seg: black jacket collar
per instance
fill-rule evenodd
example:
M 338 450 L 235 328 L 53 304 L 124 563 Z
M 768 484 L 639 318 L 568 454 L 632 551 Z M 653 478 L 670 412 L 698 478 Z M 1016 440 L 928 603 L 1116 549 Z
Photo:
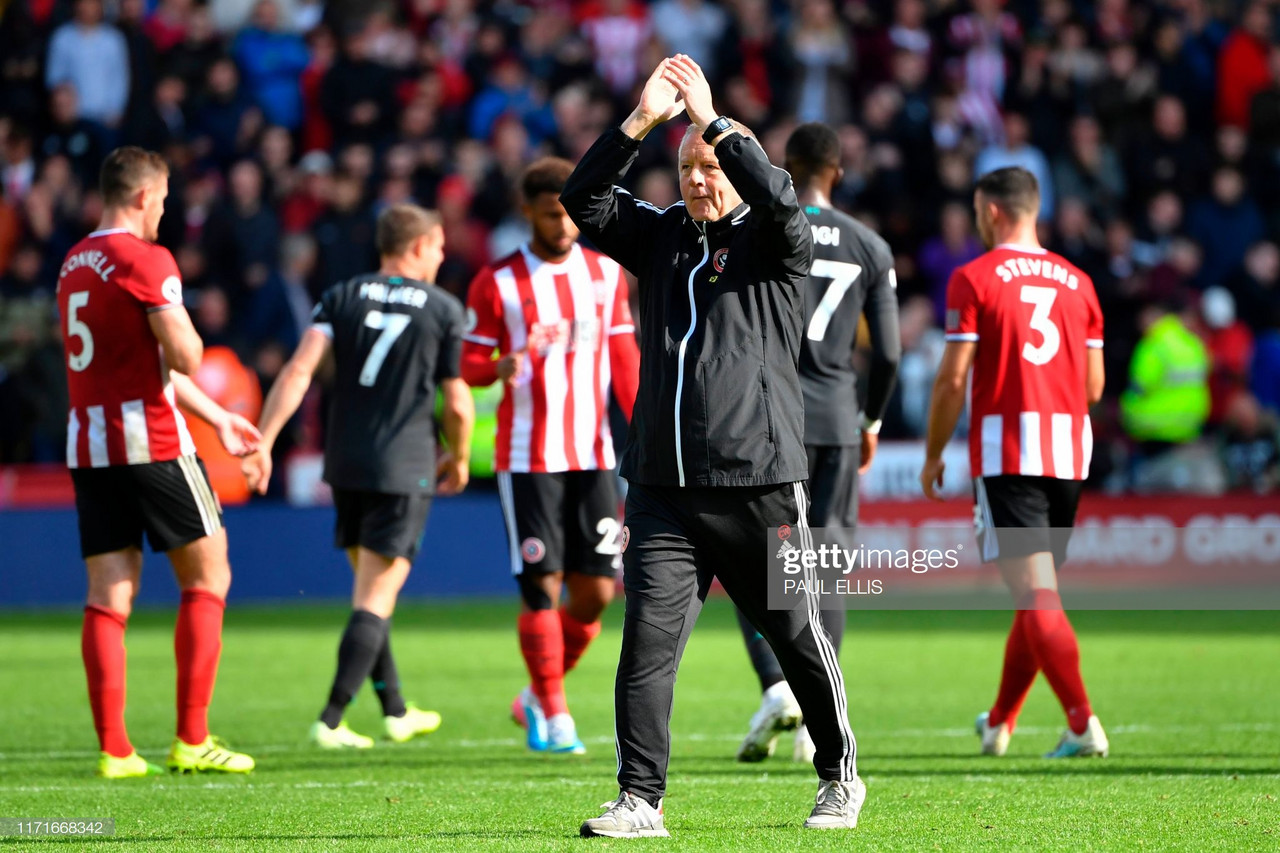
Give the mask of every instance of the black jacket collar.
M 723 236 L 736 224 L 740 223 L 750 211 L 750 206 L 743 201 L 727 214 L 717 220 L 703 223 L 694 220 L 690 216 L 688 221 L 700 236 L 704 233 L 709 237 L 713 239 Z

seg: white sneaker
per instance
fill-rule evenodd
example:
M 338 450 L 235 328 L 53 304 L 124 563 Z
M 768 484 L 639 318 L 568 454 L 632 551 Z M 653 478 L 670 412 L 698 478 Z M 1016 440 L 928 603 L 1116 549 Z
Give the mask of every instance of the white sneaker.
M 804 824 L 805 829 L 851 829 L 856 827 L 859 814 L 866 797 L 866 786 L 860 779 L 856 777 L 852 782 L 826 781 L 820 782 L 814 808 Z
M 346 748 L 367 749 L 374 747 L 374 742 L 372 738 L 356 733 L 349 728 L 344 719 L 336 728 L 330 729 L 322 720 L 316 720 L 310 730 L 310 739 L 312 743 L 323 749 L 342 749 Z
M 989 712 L 984 711 L 978 715 L 975 721 L 975 732 L 981 739 L 981 754 L 999 757 L 1005 755 L 1011 738 L 1011 730 L 1006 722 L 994 727 L 988 725 Z
M 437 711 L 420 709 L 412 703 L 406 703 L 406 712 L 400 717 L 384 716 L 384 729 L 387 739 L 397 743 L 404 743 L 418 736 L 433 733 L 439 728 L 442 722 L 441 716 Z
M 1086 731 L 1078 736 L 1068 728 L 1055 749 L 1044 756 L 1047 758 L 1087 757 L 1091 756 L 1106 757 L 1109 751 L 1109 741 L 1097 717 L 1092 715 L 1088 721 Z
M 661 799 L 657 808 L 628 792 L 622 792 L 616 801 L 608 802 L 601 805 L 606 811 L 599 817 L 585 821 L 580 828 L 580 835 L 585 838 L 598 836 L 618 838 L 651 837 L 670 837 L 663 825 L 663 813 Z
M 761 706 L 751 718 L 750 730 L 738 749 L 736 756 L 738 761 L 751 763 L 763 761 L 774 753 L 780 732 L 794 729 L 802 723 L 802 711 L 787 682 L 779 682 L 766 690 L 762 698 Z
M 816 749 L 805 725 L 802 723 L 796 731 L 793 750 L 793 760 L 797 762 L 803 762 L 812 763 Z
M 551 753 L 580 755 L 586 753 L 585 746 L 580 739 L 576 731 L 576 725 L 571 715 L 567 713 L 559 713 L 546 720 L 547 736 L 546 751 Z

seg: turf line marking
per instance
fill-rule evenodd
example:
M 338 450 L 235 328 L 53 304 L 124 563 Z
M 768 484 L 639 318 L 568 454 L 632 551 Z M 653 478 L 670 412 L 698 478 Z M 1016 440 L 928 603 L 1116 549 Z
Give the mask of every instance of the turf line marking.
M 303 782 L 295 783 L 246 781 L 231 781 L 196 784 L 175 784 L 167 782 L 138 782 L 136 790 L 170 790 L 186 794 L 227 790 L 342 790 L 368 788 L 381 792 L 428 788 L 426 782 L 354 780 L 347 782 Z M 772 781 L 810 788 L 810 779 L 778 777 L 771 778 L 769 773 L 704 777 L 694 774 L 677 773 L 672 776 L 680 786 L 704 787 L 753 786 Z M 542 779 L 490 781 L 482 786 L 489 789 L 545 790 L 547 785 L 561 785 L 582 788 L 607 788 L 608 783 L 599 780 L 561 777 L 557 779 Z M 42 785 L 0 786 L 1 792 L 29 794 L 79 792 L 104 790 L 104 781 L 88 776 L 81 785 Z M 963 775 L 911 775 L 909 784 L 930 783 L 949 785 L 957 783 L 987 785 L 1018 780 L 1001 775 L 969 774 Z M 1142 779 L 1171 781 L 1192 779 L 1217 780 L 1232 778 L 1232 771 L 1197 773 L 1142 773 Z M 901 786 L 901 777 L 872 774 L 864 776 L 868 784 Z M 1249 774 L 1248 780 L 1280 780 L 1280 773 Z M 106 783 L 105 787 L 118 787 L 120 783 Z M 1052 776 L 1051 771 L 1045 770 L 1045 776 Z
M 1171 734 L 1216 732 L 1221 733 L 1268 733 L 1280 730 L 1280 724 L 1257 722 L 1253 723 L 1227 723 L 1212 725 L 1161 725 L 1133 724 L 1109 726 L 1109 734 Z M 877 730 L 873 729 L 859 729 L 860 737 L 873 739 L 904 738 L 973 738 L 975 733 L 971 726 L 935 729 L 913 728 Z M 397 751 L 433 748 L 479 749 L 524 746 L 524 740 L 519 738 L 495 738 L 491 739 L 462 739 L 455 741 L 422 741 L 417 744 L 395 745 Z M 70 759 L 95 758 L 100 754 L 97 750 L 20 751 L 0 752 L 0 760 Z M 672 740 L 694 742 L 740 742 L 741 733 L 675 733 Z M 306 741 L 293 743 L 253 745 L 249 747 L 251 753 L 268 754 L 272 753 L 314 751 Z M 1037 735 L 1061 733 L 1061 727 L 1018 726 L 1018 733 Z M 585 744 L 613 744 L 613 737 L 598 736 L 584 739 Z M 163 752 L 167 746 L 142 747 L 142 752 Z
M 243 781 L 206 782 L 199 784 L 175 784 L 167 782 L 144 782 L 139 785 L 149 791 L 155 789 L 182 791 L 268 789 L 302 790 L 321 789 L 384 788 L 396 789 L 409 788 L 417 789 L 429 787 L 428 783 L 413 781 L 390 781 L 355 780 L 346 782 L 300 782 L 296 783 Z M 601 784 L 595 779 L 588 780 L 568 778 L 553 780 L 541 779 L 498 781 L 488 783 L 488 787 L 542 789 L 549 784 L 564 785 L 576 787 L 597 787 Z M 0 791 L 23 793 L 34 793 L 84 791 L 93 789 L 101 780 L 86 778 L 84 785 L 50 785 L 0 786 Z

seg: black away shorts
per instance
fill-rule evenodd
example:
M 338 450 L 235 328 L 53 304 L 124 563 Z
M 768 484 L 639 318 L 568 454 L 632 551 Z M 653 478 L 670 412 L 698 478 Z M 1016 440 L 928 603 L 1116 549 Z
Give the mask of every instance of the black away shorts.
M 356 547 L 362 547 L 389 559 L 404 558 L 412 562 L 420 551 L 433 495 L 427 493 L 397 494 L 333 488 L 333 498 L 336 511 L 335 546 L 344 550 Z
M 810 528 L 840 528 L 852 531 L 856 528 L 858 517 L 858 480 L 861 461 L 861 448 L 855 445 L 833 446 L 806 445 L 809 472 L 808 487 L 812 503 L 807 517 Z

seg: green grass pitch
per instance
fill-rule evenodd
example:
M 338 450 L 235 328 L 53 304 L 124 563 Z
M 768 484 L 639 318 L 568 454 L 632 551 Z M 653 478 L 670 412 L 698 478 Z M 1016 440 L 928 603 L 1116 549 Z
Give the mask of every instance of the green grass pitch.
M 970 724 L 993 697 L 1008 615 L 1003 613 L 852 613 L 842 658 L 868 799 L 858 829 L 849 834 L 802 831 L 816 786 L 812 768 L 791 763 L 789 734 L 781 741 L 786 753 L 754 767 L 734 763 L 733 753 L 759 695 L 726 600 L 711 600 L 693 636 L 677 684 L 667 815 L 670 841 L 577 839 L 578 824 L 613 796 L 612 679 L 619 641 L 621 608 L 611 608 L 602 637 L 567 683 L 570 701 L 590 753 L 584 757 L 529 755 L 508 715 L 509 701 L 524 681 L 514 632 L 515 601 L 405 604 L 396 616 L 394 642 L 407 697 L 442 711 L 445 726 L 427 741 L 357 753 L 323 753 L 307 747 L 304 735 L 325 697 L 345 612 L 339 607 L 232 607 L 228 612 L 220 678 L 212 712 L 213 730 L 258 758 L 258 769 L 250 777 L 166 777 L 108 782 L 92 777 L 96 746 L 79 663 L 79 614 L 0 613 L 0 817 L 115 818 L 116 837 L 88 842 L 0 838 L 6 849 L 99 846 L 106 850 L 613 850 L 661 844 L 665 849 L 789 851 L 811 849 L 912 850 L 1280 850 L 1280 622 L 1274 613 L 1075 613 L 1090 696 L 1112 739 L 1112 758 L 1054 762 L 1037 757 L 1056 743 L 1062 717 L 1043 679 L 1035 687 L 1006 759 L 982 759 Z M 162 760 L 173 728 L 172 612 L 136 613 L 130 625 L 128 722 L 135 744 L 150 759 Z M 377 701 L 368 687 L 347 716 L 356 731 L 379 734 Z

